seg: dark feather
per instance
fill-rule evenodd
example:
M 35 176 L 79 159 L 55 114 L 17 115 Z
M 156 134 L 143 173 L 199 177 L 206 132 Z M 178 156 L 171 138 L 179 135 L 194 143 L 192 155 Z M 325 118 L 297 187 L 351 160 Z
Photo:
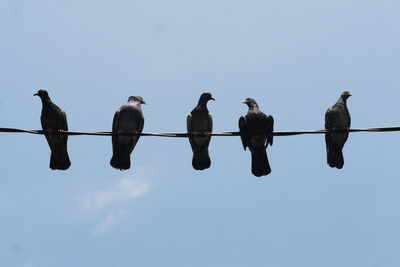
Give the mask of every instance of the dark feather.
M 113 155 L 110 161 L 110 165 L 116 169 L 125 170 L 130 168 L 131 166 L 130 156 L 140 137 L 140 133 L 143 131 L 144 119 L 140 104 L 146 104 L 140 96 L 135 97 L 129 97 L 128 102 L 117 111 L 114 116 L 112 130 L 112 134 Z M 128 135 L 128 133 L 136 133 L 136 135 Z
M 239 128 L 241 133 L 244 133 L 241 135 L 241 139 L 244 150 L 246 150 L 246 148 L 248 145 L 247 127 L 247 121 L 245 116 L 241 116 L 239 120 Z
M 332 132 L 335 130 L 342 130 L 350 128 L 351 120 L 349 112 L 347 108 L 347 100 L 351 95 L 348 91 L 344 91 L 337 102 L 333 106 L 329 108 L 325 114 L 325 129 L 333 131 L 325 134 L 326 149 L 327 155 L 327 162 L 330 167 L 339 169 L 343 168 L 344 162 L 343 154 L 342 150 L 347 139 L 349 134 L 348 132 Z
M 255 100 L 251 98 L 247 98 L 244 103 L 248 105 L 249 109 L 248 113 L 244 116 L 240 117 L 239 121 L 239 125 L 242 143 L 245 150 L 249 147 L 252 157 L 252 173 L 258 177 L 269 174 L 271 170 L 267 156 L 266 149 L 268 144 L 273 145 L 273 127 L 274 121 L 271 115 L 266 115 L 260 111 L 258 106 Z
M 51 150 L 50 164 L 50 168 L 54 170 L 65 170 L 69 168 L 71 164 L 67 150 L 67 145 L 68 135 L 59 133 L 59 130 L 68 131 L 68 126 L 67 122 L 66 113 L 50 100 L 47 90 L 39 90 L 35 95 L 39 96 L 42 102 L 42 106 L 41 119 L 42 129 L 46 131 L 45 136 Z
M 203 170 L 209 168 L 211 164 L 208 148 L 211 138 L 211 136 L 205 136 L 206 133 L 212 133 L 213 126 L 213 122 L 212 117 L 207 108 L 207 102 L 214 99 L 210 93 L 203 93 L 200 97 L 198 104 L 187 116 L 187 132 L 196 135 L 194 136 L 190 136 L 189 139 L 193 153 L 192 164 L 193 168 L 197 170 Z

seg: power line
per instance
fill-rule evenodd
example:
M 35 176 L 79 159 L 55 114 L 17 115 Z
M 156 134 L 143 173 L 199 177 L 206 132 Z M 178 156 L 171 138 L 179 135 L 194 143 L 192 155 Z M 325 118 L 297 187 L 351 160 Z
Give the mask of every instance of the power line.
M 336 129 L 328 130 L 324 129 L 320 130 L 296 131 L 277 131 L 272 133 L 273 136 L 290 136 L 294 135 L 317 134 L 324 134 L 328 132 L 389 132 L 400 131 L 400 127 L 396 126 L 392 127 L 383 127 L 371 128 L 349 129 Z M 112 132 L 91 132 L 69 131 L 57 130 L 59 131 L 49 130 L 29 130 L 14 128 L 0 128 L 0 132 L 13 133 L 23 133 L 38 134 L 42 135 L 46 133 L 57 134 L 63 134 L 75 136 L 79 135 L 102 136 L 113 136 Z M 195 136 L 194 134 L 186 133 L 149 133 L 141 132 L 143 133 L 131 132 L 118 132 L 117 136 L 118 135 L 134 135 L 147 136 L 170 137 L 186 137 Z M 210 136 L 240 136 L 241 132 L 233 131 L 231 132 L 211 133 Z M 200 133 L 196 136 L 205 136 L 205 134 Z

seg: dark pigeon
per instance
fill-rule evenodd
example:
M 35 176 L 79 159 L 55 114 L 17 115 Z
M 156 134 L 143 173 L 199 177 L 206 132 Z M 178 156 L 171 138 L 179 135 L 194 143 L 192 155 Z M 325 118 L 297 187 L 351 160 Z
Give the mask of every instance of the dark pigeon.
M 249 147 L 252 157 L 252 173 L 258 177 L 269 174 L 271 170 L 268 160 L 266 150 L 268 144 L 273 145 L 273 127 L 274 121 L 272 115 L 265 115 L 259 108 L 255 100 L 251 98 L 247 98 L 243 103 L 247 104 L 249 108 L 248 114 L 239 118 L 239 125 L 243 146 L 245 150 Z
M 141 104 L 146 104 L 146 103 L 141 96 L 130 96 L 127 103 L 120 107 L 120 109 L 115 113 L 113 121 L 112 132 L 113 155 L 110 162 L 111 166 L 117 169 L 124 170 L 129 169 L 131 165 L 130 159 L 130 155 L 139 139 L 141 131 L 143 130 L 144 120 L 143 114 L 141 108 Z M 134 133 L 137 135 L 126 135 L 126 133 Z
M 41 119 L 42 128 L 45 132 L 45 136 L 51 150 L 50 167 L 53 170 L 65 170 L 69 168 L 71 164 L 68 154 L 67 149 L 67 145 L 68 135 L 64 134 L 59 134 L 60 130 L 64 131 L 68 131 L 68 127 L 67 122 L 66 113 L 50 100 L 47 90 L 40 90 L 34 95 L 40 97 L 42 102 L 42 106 Z
M 338 101 L 331 107 L 327 111 L 325 115 L 325 129 L 330 130 L 345 130 L 350 128 L 351 120 L 349 112 L 347 108 L 346 100 L 352 95 L 348 91 L 344 91 L 341 95 Z M 325 134 L 326 147 L 327 155 L 327 162 L 329 166 L 333 168 L 335 167 L 339 169 L 343 168 L 344 160 L 342 150 L 347 139 L 349 134 L 348 132 L 329 132 Z
M 209 168 L 211 164 L 211 161 L 209 155 L 208 148 L 211 138 L 211 134 L 213 126 L 213 122 L 212 117 L 207 108 L 207 102 L 210 100 L 215 100 L 210 93 L 203 93 L 200 97 L 199 101 L 196 107 L 188 114 L 187 119 L 187 132 L 194 135 L 189 137 L 189 139 L 193 153 L 192 165 L 194 169 L 199 170 L 203 170 Z

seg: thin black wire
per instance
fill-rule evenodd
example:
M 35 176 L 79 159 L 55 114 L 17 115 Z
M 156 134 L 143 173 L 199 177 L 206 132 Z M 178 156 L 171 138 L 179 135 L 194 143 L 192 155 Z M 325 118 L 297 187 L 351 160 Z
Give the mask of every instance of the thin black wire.
M 400 127 L 384 127 L 372 128 L 350 129 L 342 129 L 328 130 L 324 129 L 320 130 L 298 131 L 278 131 L 271 134 L 274 136 L 290 136 L 294 135 L 315 134 L 323 134 L 329 132 L 387 132 L 400 131 Z M 43 134 L 48 133 L 57 134 L 76 135 L 105 136 L 113 136 L 112 132 L 88 132 L 66 131 L 61 130 L 57 131 L 49 130 L 29 130 L 14 128 L 0 128 L 0 132 L 17 133 Z M 146 133 L 122 132 L 117 135 L 136 135 L 147 136 L 170 137 L 189 137 L 194 136 L 194 134 L 188 133 Z M 241 132 L 234 132 L 211 133 L 210 136 L 240 136 Z M 205 134 L 197 134 L 197 136 L 205 136 Z

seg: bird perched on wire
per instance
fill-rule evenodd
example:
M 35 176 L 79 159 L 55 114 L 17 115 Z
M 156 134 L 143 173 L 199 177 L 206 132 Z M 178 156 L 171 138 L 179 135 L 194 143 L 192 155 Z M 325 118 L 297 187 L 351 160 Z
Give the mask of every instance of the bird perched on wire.
M 51 100 L 46 90 L 41 89 L 36 94 L 35 92 L 34 96 L 39 96 L 42 102 L 41 121 L 42 128 L 45 132 L 45 136 L 51 150 L 50 165 L 51 170 L 65 170 L 69 168 L 71 164 L 68 154 L 67 149 L 67 145 L 68 135 L 61 132 L 64 131 L 68 131 L 68 127 L 67 122 L 66 113 L 62 110 L 55 104 Z
M 212 117 L 207 107 L 208 100 L 215 100 L 209 92 L 202 94 L 199 99 L 197 106 L 188 114 L 187 119 L 187 131 L 189 134 L 193 134 L 193 136 L 189 136 L 189 140 L 193 153 L 192 165 L 194 169 L 199 170 L 203 170 L 209 168 L 211 164 L 208 148 L 211 138 L 211 134 L 213 127 L 213 122 Z
M 272 147 L 273 141 L 273 128 L 274 120 L 271 115 L 265 115 L 259 108 L 255 100 L 251 98 L 247 98 L 244 102 L 249 108 L 248 112 L 245 116 L 241 116 L 239 120 L 239 125 L 242 143 L 245 151 L 248 146 L 252 156 L 252 172 L 255 176 L 259 177 L 264 175 L 268 175 L 271 171 L 267 156 L 266 149 L 269 143 Z
M 347 100 L 351 95 L 349 91 L 344 91 L 341 95 L 338 101 L 331 107 L 326 111 L 325 118 L 325 127 L 328 131 L 325 135 L 327 158 L 327 162 L 330 167 L 340 169 L 344 166 L 344 160 L 342 150 L 347 139 L 349 134 L 347 131 L 343 132 L 330 132 L 337 130 L 347 130 L 350 128 L 351 120 L 349 112 L 347 108 Z
M 130 155 L 139 139 L 144 125 L 144 119 L 141 107 L 141 104 L 146 104 L 146 103 L 141 96 L 130 96 L 127 103 L 120 107 L 120 109 L 115 113 L 113 121 L 112 132 L 113 155 L 110 161 L 111 166 L 117 169 L 124 170 L 129 169 L 131 165 L 130 159 Z

